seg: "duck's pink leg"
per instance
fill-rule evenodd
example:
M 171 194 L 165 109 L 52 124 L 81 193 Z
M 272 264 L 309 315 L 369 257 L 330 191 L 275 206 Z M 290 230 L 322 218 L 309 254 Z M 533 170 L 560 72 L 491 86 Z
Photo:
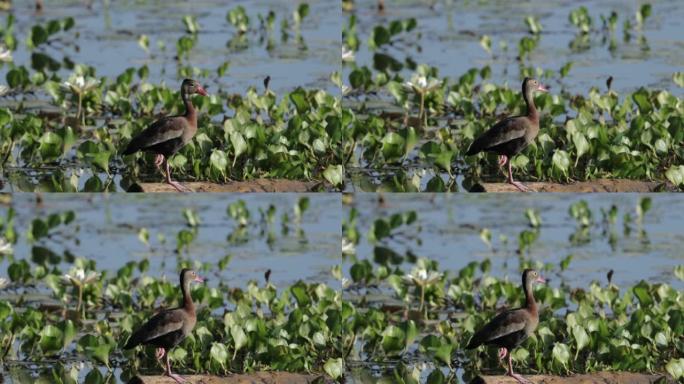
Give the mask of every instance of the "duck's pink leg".
M 513 378 L 517 381 L 522 384 L 534 384 L 520 375 L 516 374 L 513 372 L 512 363 L 512 357 L 510 353 L 508 356 L 508 370 L 507 374 Z
M 499 359 L 502 360 L 505 358 L 508 352 L 509 351 L 505 348 L 499 348 L 498 355 Z
M 157 348 L 155 354 L 155 356 L 157 360 L 161 360 L 165 355 L 166 352 L 164 348 Z
M 172 180 L 171 177 L 170 170 L 170 166 L 168 162 L 168 160 L 166 160 L 166 183 L 172 186 L 179 192 L 189 192 L 190 190 L 186 187 L 185 187 L 181 184 Z
M 166 375 L 175 380 L 178 384 L 182 384 L 187 382 L 185 379 L 180 376 L 176 374 L 172 373 L 168 354 L 166 356 Z
M 522 192 L 528 192 L 530 189 L 521 183 L 513 180 L 512 171 L 512 165 L 510 159 L 508 161 L 508 183 L 512 184 L 514 186 L 519 190 Z
M 161 167 L 163 163 L 165 158 L 164 155 L 160 154 L 157 154 L 155 158 L 155 162 L 154 163 L 156 167 L 160 172 L 162 171 Z
M 498 163 L 499 167 L 503 167 L 506 163 L 508 161 L 508 157 L 505 155 L 499 155 L 498 159 Z

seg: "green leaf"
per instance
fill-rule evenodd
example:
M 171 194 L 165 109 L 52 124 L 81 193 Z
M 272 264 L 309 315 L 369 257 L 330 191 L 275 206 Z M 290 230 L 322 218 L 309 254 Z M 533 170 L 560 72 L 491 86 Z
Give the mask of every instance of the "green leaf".
M 46 29 L 39 25 L 32 26 L 30 38 L 31 39 L 32 47 L 36 47 L 46 42 L 49 35 Z
M 576 158 L 575 165 L 576 167 L 580 158 L 583 154 L 587 153 L 590 147 L 589 143 L 586 138 L 581 132 L 575 131 L 572 136 L 573 144 L 575 145 L 577 153 Z
M 680 166 L 673 165 L 666 171 L 665 176 L 673 185 L 678 186 L 684 186 L 684 165 L 678 165 Z
M 47 325 L 40 331 L 40 338 L 39 343 L 40 347 L 44 354 L 49 355 L 55 354 L 59 352 L 63 347 L 63 332 L 57 327 L 53 325 Z
M 328 376 L 329 376 L 333 379 L 337 379 L 342 377 L 344 370 L 344 364 L 342 358 L 332 358 L 328 359 L 324 365 L 324 370 Z
M 583 327 L 579 326 L 580 325 L 575 325 L 572 329 L 573 336 L 575 340 L 576 344 L 576 359 L 579 352 L 584 348 L 589 345 L 589 336 Z
M 331 184 L 336 187 L 342 185 L 343 181 L 343 169 L 342 165 L 329 165 L 323 173 L 323 177 Z
M 560 343 L 555 343 L 552 352 L 553 359 L 559 363 L 563 366 L 566 366 L 570 358 L 569 348 L 566 344 Z
M 684 358 L 675 359 L 673 358 L 666 364 L 665 368 L 668 373 L 676 380 L 684 378 Z
M 390 42 L 391 36 L 389 32 L 385 27 L 381 26 L 376 26 L 373 30 L 370 37 L 369 46 L 371 49 L 375 49 Z
M 224 176 L 228 166 L 228 161 L 226 153 L 222 150 L 218 149 L 213 149 L 210 158 L 210 162 L 212 169 L 216 171 L 220 174 Z
M 210 351 L 210 359 L 215 362 L 224 367 L 228 359 L 228 353 L 225 345 L 221 343 L 213 342 Z
M 230 132 L 230 139 L 234 152 L 234 156 L 233 167 L 236 161 L 239 156 L 247 150 L 247 143 L 241 133 L 236 131 Z
M 564 175 L 567 176 L 567 172 L 569 168 L 570 162 L 569 157 L 567 152 L 563 150 L 556 150 L 553 155 L 552 158 L 553 167 L 559 171 Z
M 247 345 L 248 340 L 247 336 L 242 328 L 238 325 L 233 325 L 230 329 L 231 336 L 234 342 L 234 346 L 235 348 L 233 358 L 235 358 L 237 351 Z

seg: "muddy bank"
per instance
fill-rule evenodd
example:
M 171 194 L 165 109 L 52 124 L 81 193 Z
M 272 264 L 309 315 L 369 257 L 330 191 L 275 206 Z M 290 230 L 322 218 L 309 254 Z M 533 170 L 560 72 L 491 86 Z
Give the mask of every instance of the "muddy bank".
M 298 374 L 286 372 L 259 372 L 251 374 L 237 374 L 226 376 L 200 375 L 182 376 L 188 383 L 197 384 L 297 384 L 330 384 L 334 381 L 323 375 L 316 375 Z M 174 383 L 173 379 L 165 376 L 137 376 L 130 380 L 128 384 L 161 384 Z
M 665 383 L 674 383 L 673 380 L 664 375 L 655 375 L 621 372 L 598 372 L 590 374 L 576 375 L 565 377 L 546 375 L 524 375 L 525 378 L 536 384 L 618 384 L 638 384 Z M 519 384 L 516 380 L 507 376 L 478 376 L 470 384 Z
M 325 191 L 328 189 L 324 183 L 319 181 L 302 181 L 282 179 L 255 179 L 257 180 L 229 182 L 225 184 L 212 183 L 208 182 L 188 182 L 182 184 L 195 192 L 233 192 L 242 193 L 265 192 L 298 192 L 296 193 Z M 178 192 L 171 186 L 164 183 L 138 183 L 131 186 L 127 192 L 146 192 L 150 193 L 165 192 Z
M 566 184 L 543 182 L 529 182 L 523 184 L 535 192 L 585 193 L 606 192 L 633 192 L 640 193 L 670 191 L 674 189 L 671 185 L 662 182 L 619 179 L 599 179 L 591 181 L 577 182 Z M 471 188 L 470 192 L 492 192 L 496 193 L 505 192 L 520 192 L 517 188 L 510 184 L 504 183 L 480 183 Z

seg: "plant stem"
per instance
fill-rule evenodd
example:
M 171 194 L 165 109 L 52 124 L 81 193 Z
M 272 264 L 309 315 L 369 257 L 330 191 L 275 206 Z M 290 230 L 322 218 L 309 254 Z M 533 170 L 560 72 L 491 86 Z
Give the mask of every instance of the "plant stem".
M 82 109 L 82 95 L 79 91 L 78 96 L 78 103 L 77 118 L 76 116 L 77 121 L 81 121 L 80 120 Z M 84 125 L 83 123 L 82 125 Z
M 420 92 L 420 110 L 419 114 L 420 124 L 421 124 L 420 128 L 423 128 L 423 124 L 424 106 L 424 92 Z
M 79 285 L 78 288 L 78 299 L 76 311 L 77 311 L 78 317 L 80 320 L 81 316 L 81 310 L 82 302 L 83 290 L 82 286 Z
M 420 285 L 421 292 L 420 303 L 419 312 L 423 312 L 424 305 L 425 287 L 422 285 Z

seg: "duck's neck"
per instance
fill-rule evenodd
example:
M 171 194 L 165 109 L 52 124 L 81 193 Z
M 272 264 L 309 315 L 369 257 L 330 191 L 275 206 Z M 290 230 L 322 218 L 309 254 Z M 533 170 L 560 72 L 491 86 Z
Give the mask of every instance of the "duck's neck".
M 183 280 L 181 290 L 182 288 L 183 302 L 183 307 L 187 312 L 194 313 L 195 309 L 193 301 L 190 292 L 190 282 L 186 282 L 184 281 Z
M 532 283 L 527 281 L 525 281 L 523 287 L 525 295 L 526 301 L 525 306 L 528 310 L 534 314 L 538 313 L 537 312 L 537 304 L 535 300 L 532 288 Z
M 181 89 L 181 97 L 185 108 L 185 112 L 184 115 L 187 119 L 191 121 L 195 121 L 196 119 L 196 112 L 194 107 L 187 94 L 186 93 L 185 88 Z
M 534 121 L 538 121 L 539 117 L 536 107 L 534 103 L 533 93 L 532 89 L 528 88 L 524 86 L 523 89 L 523 97 L 525 101 L 527 109 L 527 117 Z

